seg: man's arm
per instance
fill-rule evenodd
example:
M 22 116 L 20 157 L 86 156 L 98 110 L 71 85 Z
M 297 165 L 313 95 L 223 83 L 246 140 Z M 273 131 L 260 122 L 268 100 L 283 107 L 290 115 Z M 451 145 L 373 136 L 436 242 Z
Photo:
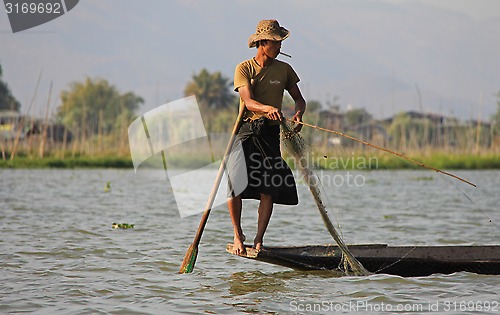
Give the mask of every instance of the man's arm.
M 291 118 L 295 121 L 298 122 L 302 122 L 302 117 L 306 109 L 306 102 L 301 93 L 299 88 L 297 84 L 294 84 L 288 91 L 290 95 L 294 100 L 295 102 L 295 115 Z M 294 129 L 297 133 L 301 130 L 303 125 L 301 124 L 297 124 Z
M 264 113 L 266 117 L 272 120 L 282 120 L 283 116 L 280 110 L 272 106 L 263 104 L 254 100 L 254 96 L 249 86 L 246 85 L 239 88 L 238 89 L 239 94 L 245 105 L 247 109 L 251 111 L 256 112 Z

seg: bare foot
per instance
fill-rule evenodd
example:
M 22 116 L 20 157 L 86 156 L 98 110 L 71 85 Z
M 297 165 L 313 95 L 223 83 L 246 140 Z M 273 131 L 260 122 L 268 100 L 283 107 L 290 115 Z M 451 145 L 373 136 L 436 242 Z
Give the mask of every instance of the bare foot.
M 246 239 L 245 235 L 243 234 L 239 234 L 241 235 L 236 235 L 234 236 L 234 240 L 232 254 L 237 255 L 242 255 L 246 254 L 246 250 L 244 245 L 243 243 Z
M 262 239 L 258 240 L 259 239 L 255 239 L 254 242 L 253 248 L 258 251 L 261 251 L 263 248 L 263 243 Z

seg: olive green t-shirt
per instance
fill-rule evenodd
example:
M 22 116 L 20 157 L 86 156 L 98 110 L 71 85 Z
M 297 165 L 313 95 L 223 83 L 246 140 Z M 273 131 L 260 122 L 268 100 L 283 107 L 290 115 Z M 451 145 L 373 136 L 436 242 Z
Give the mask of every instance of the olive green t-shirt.
M 250 86 L 255 100 L 263 104 L 273 106 L 281 110 L 283 96 L 284 90 L 288 90 L 294 85 L 300 81 L 299 77 L 290 65 L 284 62 L 274 59 L 271 64 L 263 68 L 252 58 L 241 63 L 236 66 L 234 78 L 234 90 L 236 91 L 243 86 Z M 246 117 L 256 119 L 264 115 L 263 113 L 247 112 Z M 240 106 L 243 106 L 243 102 L 240 97 Z

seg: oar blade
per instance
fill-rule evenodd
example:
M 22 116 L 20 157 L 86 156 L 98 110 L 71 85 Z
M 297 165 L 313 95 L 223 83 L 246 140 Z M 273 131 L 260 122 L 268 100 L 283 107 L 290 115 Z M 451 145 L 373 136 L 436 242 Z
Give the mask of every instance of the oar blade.
M 186 253 L 179 272 L 182 274 L 189 273 L 191 273 L 194 269 L 198 252 L 198 247 L 193 245 L 195 244 L 191 244 Z

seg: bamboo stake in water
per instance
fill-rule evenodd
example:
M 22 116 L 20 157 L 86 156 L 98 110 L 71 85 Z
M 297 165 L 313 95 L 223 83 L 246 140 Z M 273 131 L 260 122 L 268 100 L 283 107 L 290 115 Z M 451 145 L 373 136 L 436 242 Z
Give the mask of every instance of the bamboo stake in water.
M 48 132 L 48 126 L 49 114 L 51 97 L 53 82 L 51 81 L 49 92 L 48 100 L 47 100 L 45 116 L 43 124 L 43 129 L 39 148 L 39 152 L 38 154 L 40 158 L 43 158 L 44 156 L 46 140 Z
M 18 121 L 19 125 L 18 131 L 14 141 L 13 146 L 11 151 L 10 160 L 13 160 L 17 152 L 18 147 L 22 132 L 24 131 L 25 118 L 23 117 Z M 39 74 L 34 93 L 27 111 L 26 115 L 29 115 L 32 107 L 35 101 L 43 71 L 43 69 Z

